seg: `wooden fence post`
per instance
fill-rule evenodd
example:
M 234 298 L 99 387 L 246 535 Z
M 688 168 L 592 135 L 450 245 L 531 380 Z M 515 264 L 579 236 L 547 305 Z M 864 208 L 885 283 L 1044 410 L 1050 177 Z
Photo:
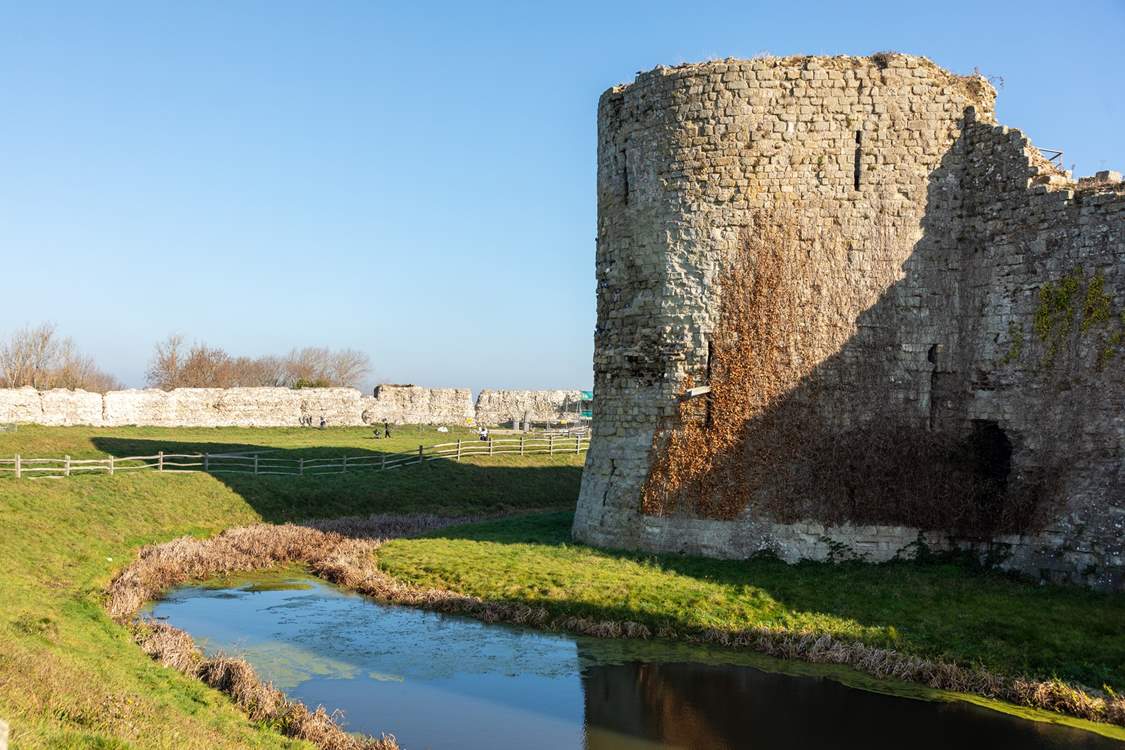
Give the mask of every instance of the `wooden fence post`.
M 580 453 L 581 451 L 581 437 L 580 435 L 576 435 L 576 454 Z
M 548 436 L 549 438 L 549 454 L 553 456 L 554 450 L 554 435 L 552 434 Z
M 205 452 L 203 455 L 203 467 L 205 472 L 209 471 L 209 460 L 210 458 L 209 453 Z
M 254 475 L 258 475 L 259 471 L 259 454 L 255 453 L 253 457 L 253 471 Z
M 381 462 L 380 469 L 381 471 L 386 469 L 387 456 L 386 452 L 381 455 Z
M 114 456 L 110 455 L 108 459 L 108 473 L 110 476 L 114 475 L 115 468 L 114 465 L 114 460 L 115 462 Z
M 304 472 L 304 458 L 300 456 L 299 461 L 299 475 L 303 476 Z
M 164 471 L 164 453 L 162 450 L 158 452 L 158 471 Z
M 523 456 L 525 455 L 525 436 L 521 432 L 520 439 L 520 455 Z
M 456 444 L 456 461 L 461 461 L 462 445 L 462 441 L 459 437 Z
M 489 452 L 489 456 L 492 456 L 494 454 L 493 439 L 490 437 L 488 441 Z
M 71 457 L 68 455 L 64 455 L 64 476 L 70 477 L 71 473 Z
M 15 454 L 14 464 L 15 478 L 21 478 L 21 459 L 20 454 Z
M 424 445 L 419 445 L 418 456 L 418 463 L 422 463 L 424 459 L 423 458 Z
M 343 458 L 343 462 L 342 473 L 346 473 L 347 469 L 347 464 L 348 458 L 346 454 Z

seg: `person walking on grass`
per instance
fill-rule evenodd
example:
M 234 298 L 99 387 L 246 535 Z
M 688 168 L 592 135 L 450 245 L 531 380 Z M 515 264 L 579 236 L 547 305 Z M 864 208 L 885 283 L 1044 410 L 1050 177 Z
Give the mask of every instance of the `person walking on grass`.
M 326 427 L 327 423 L 327 422 L 324 416 L 322 415 L 320 419 L 319 426 L 320 429 L 324 429 Z
M 383 424 L 384 432 L 384 438 L 391 438 L 391 433 L 388 422 L 384 420 L 384 426 Z

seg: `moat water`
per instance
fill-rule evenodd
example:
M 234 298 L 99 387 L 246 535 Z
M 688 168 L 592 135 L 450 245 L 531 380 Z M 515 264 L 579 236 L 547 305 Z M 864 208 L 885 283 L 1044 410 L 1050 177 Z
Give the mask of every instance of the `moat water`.
M 350 731 L 394 734 L 406 750 L 476 749 L 611 750 L 821 748 L 1124 748 L 1125 744 L 1072 727 L 1019 718 L 962 701 L 921 700 L 846 686 L 823 669 L 729 651 L 655 642 L 614 641 L 549 634 L 371 602 L 311 577 L 276 576 L 226 580 L 221 585 L 177 589 L 146 612 L 190 633 L 209 655 L 218 652 L 245 656 L 263 678 L 305 704 L 342 712 L 342 723 Z

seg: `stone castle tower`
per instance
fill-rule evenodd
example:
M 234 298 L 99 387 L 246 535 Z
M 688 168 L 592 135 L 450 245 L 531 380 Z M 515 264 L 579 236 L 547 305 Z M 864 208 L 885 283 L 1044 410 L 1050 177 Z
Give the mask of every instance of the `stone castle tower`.
M 1125 183 L 1114 172 L 1075 182 L 1040 153 L 1021 132 L 994 123 L 995 91 L 981 76 L 957 77 L 923 58 L 890 54 L 869 57 L 806 57 L 719 61 L 653 70 L 602 94 L 598 117 L 598 197 L 594 431 L 574 524 L 575 538 L 595 545 L 740 558 L 767 550 L 789 560 L 853 556 L 876 561 L 912 553 L 920 541 L 934 549 L 967 548 L 987 554 L 1005 568 L 1112 589 L 1125 586 Z M 890 422 L 922 435 L 960 436 L 990 456 L 983 470 L 1000 490 L 1035 478 L 1043 519 L 1036 527 L 968 540 L 952 530 L 872 519 L 777 518 L 750 503 L 739 514 L 718 518 L 682 509 L 666 513 L 643 512 L 642 495 L 664 432 L 674 428 L 685 383 L 708 384 L 710 340 L 720 311 L 719 276 L 764 209 L 784 204 L 797 216 L 802 261 L 823 275 L 811 285 L 818 296 L 801 310 L 802 344 L 787 356 L 806 367 L 792 398 L 806 400 L 830 433 Z

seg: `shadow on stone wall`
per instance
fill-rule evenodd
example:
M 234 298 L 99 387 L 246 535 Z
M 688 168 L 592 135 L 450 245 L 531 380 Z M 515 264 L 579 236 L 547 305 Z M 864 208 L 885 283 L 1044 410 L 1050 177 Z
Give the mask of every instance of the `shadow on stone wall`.
M 1100 366 L 1099 353 L 1117 321 L 1110 316 L 1103 335 L 1092 330 L 1084 302 L 1096 274 L 1102 274 L 1107 304 L 1121 298 L 1120 260 L 1114 256 L 1114 232 L 1093 233 L 1080 218 L 1082 195 L 1068 205 L 1056 195 L 1026 188 L 1035 171 L 1015 133 L 968 120 L 959 138 L 928 178 L 921 237 L 902 265 L 903 274 L 855 319 L 855 332 L 837 349 L 801 373 L 798 360 L 817 351 L 807 338 L 831 326 L 832 288 L 813 289 L 798 338 L 757 347 L 737 331 L 715 339 L 744 341 L 734 361 L 771 356 L 769 349 L 794 344 L 798 363 L 739 382 L 736 366 L 688 372 L 695 384 L 711 382 L 713 402 L 681 409 L 680 423 L 695 422 L 696 443 L 668 440 L 670 424 L 658 439 L 654 467 L 670 461 L 661 451 L 703 452 L 681 457 L 683 482 L 673 481 L 648 511 L 732 519 L 747 510 L 786 522 L 814 519 L 829 523 L 885 524 L 951 531 L 981 540 L 998 533 L 1040 530 L 1073 510 L 1109 518 L 1104 506 L 1125 495 L 1115 423 L 1122 386 L 1121 369 Z M 1058 356 L 1046 365 L 1047 340 L 1039 340 L 1040 288 L 1084 265 L 1087 280 L 1074 292 L 1072 304 L 1059 312 Z M 736 418 L 737 439 L 709 438 L 723 419 L 721 388 L 745 394 L 766 386 L 766 378 L 790 379 L 786 391 L 747 419 Z M 894 211 L 894 195 L 877 199 L 881 212 Z M 844 283 L 862 283 L 857 270 L 844 269 Z M 1039 252 L 1034 249 L 1044 233 L 1053 240 Z M 878 257 L 880 247 L 857 247 Z M 778 316 L 776 327 L 794 323 Z

